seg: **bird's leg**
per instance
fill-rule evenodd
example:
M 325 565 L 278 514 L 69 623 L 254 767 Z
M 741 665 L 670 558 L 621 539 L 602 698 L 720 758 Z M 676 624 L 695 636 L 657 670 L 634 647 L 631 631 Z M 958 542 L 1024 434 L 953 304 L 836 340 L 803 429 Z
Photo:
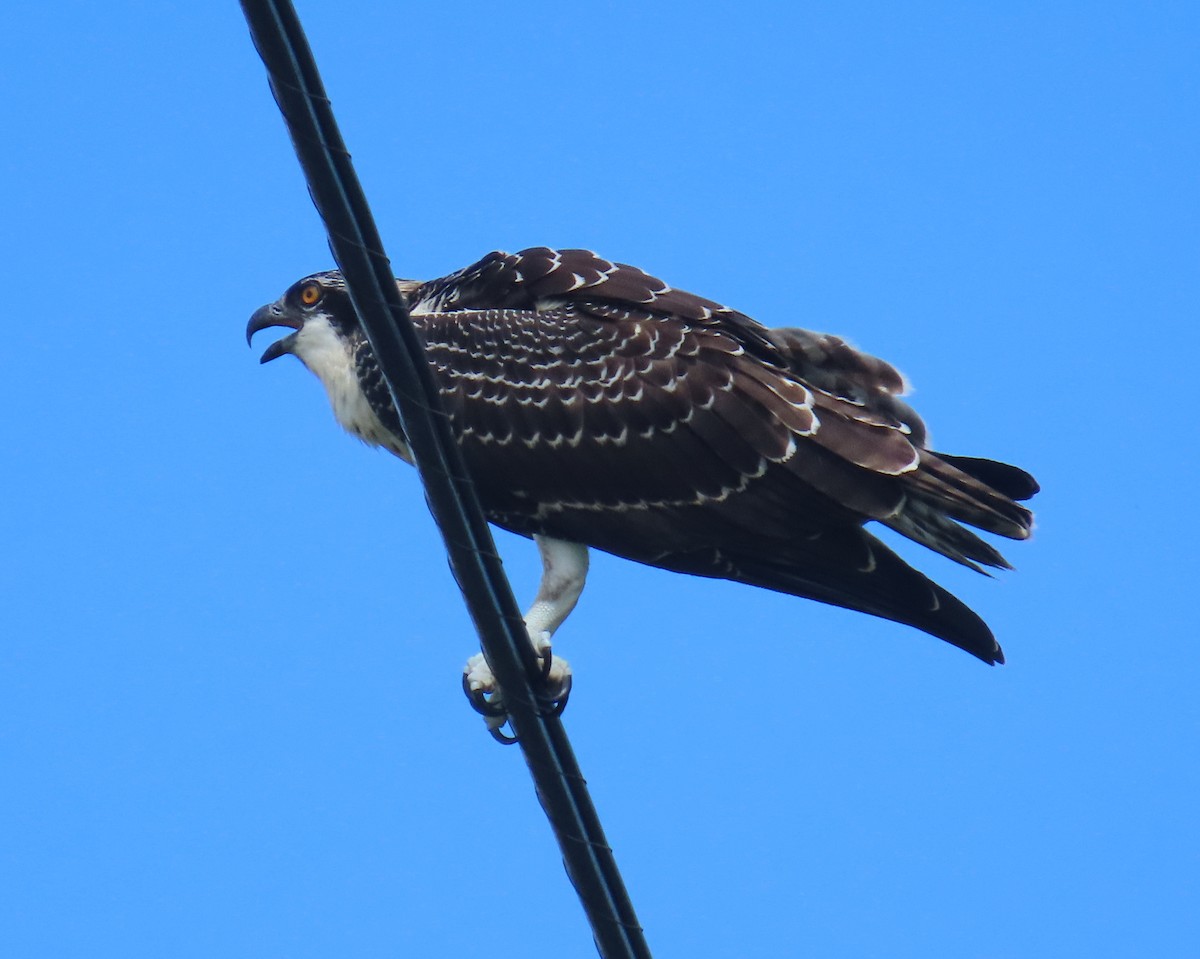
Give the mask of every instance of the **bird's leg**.
M 524 619 L 531 644 L 542 663 L 547 692 L 556 702 L 564 702 L 570 688 L 571 672 L 568 663 L 551 653 L 551 637 L 574 608 L 582 592 L 588 567 L 588 551 L 585 545 L 538 535 L 534 539 L 539 549 L 543 564 L 543 573 L 536 596 Z M 468 662 L 464 670 L 464 686 L 475 705 L 486 704 L 487 710 L 481 709 L 492 724 L 494 717 L 499 717 L 497 725 L 502 725 L 504 713 L 497 694 L 497 684 L 483 654 L 476 654 Z
M 588 551 L 585 545 L 538 535 L 533 537 L 539 549 L 543 564 L 543 575 L 533 603 L 523 618 L 536 653 L 544 662 L 548 676 L 554 673 L 554 667 L 551 663 L 551 637 L 577 604 L 585 583 L 588 566 Z M 564 661 L 558 661 L 569 675 L 569 668 Z

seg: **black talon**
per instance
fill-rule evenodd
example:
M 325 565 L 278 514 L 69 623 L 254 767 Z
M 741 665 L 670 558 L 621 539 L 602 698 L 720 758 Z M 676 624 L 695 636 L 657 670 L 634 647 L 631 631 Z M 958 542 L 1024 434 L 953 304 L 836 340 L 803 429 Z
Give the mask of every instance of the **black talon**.
M 472 690 L 468 679 L 468 675 L 465 671 L 462 676 L 462 689 L 472 709 L 489 721 L 488 728 L 489 732 L 496 741 L 504 745 L 511 745 L 518 742 L 518 737 L 501 732 L 501 728 L 507 721 L 507 711 L 498 692 L 492 700 L 487 699 L 487 694 L 480 690 Z M 551 703 L 551 715 L 561 716 L 567 704 L 573 685 L 573 678 L 568 671 L 563 680 L 558 694 Z M 540 658 L 541 681 L 544 687 L 549 685 L 554 660 L 548 649 Z M 503 718 L 503 722 L 496 724 L 490 721 Z
M 553 705 L 553 714 L 556 716 L 561 716 L 568 702 L 573 683 L 573 678 L 569 673 L 565 678 L 564 683 L 564 687 L 561 694 L 556 700 Z
M 472 708 L 481 715 L 487 718 L 493 718 L 506 715 L 506 711 L 501 704 L 487 700 L 482 692 L 471 689 L 465 672 L 462 681 L 463 690 Z

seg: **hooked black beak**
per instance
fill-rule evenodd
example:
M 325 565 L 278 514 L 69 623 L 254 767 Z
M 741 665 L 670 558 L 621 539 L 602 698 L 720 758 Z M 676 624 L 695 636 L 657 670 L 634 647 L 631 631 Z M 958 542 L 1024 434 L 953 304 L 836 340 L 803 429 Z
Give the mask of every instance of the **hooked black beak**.
M 278 302 L 263 306 L 254 312 L 247 324 L 246 333 L 247 342 L 250 346 L 254 333 L 272 327 L 288 327 L 298 331 L 302 324 L 287 314 Z M 260 363 L 266 363 L 292 351 L 292 348 L 296 334 L 293 333 L 271 344 L 260 358 Z

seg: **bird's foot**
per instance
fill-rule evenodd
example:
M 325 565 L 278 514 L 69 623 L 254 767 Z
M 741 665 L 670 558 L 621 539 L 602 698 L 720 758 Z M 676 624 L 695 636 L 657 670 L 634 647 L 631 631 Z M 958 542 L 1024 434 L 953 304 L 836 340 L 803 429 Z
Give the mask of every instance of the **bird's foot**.
M 479 653 L 471 657 L 464 666 L 462 682 L 464 691 L 473 708 L 483 716 L 490 732 L 503 741 L 513 741 L 499 732 L 508 719 L 502 691 L 483 654 Z M 549 631 L 542 631 L 537 638 L 530 637 L 541 666 L 542 688 L 553 704 L 555 714 L 560 714 L 567 704 L 572 684 L 572 673 L 567 661 L 552 654 Z
M 562 711 L 569 696 L 573 674 L 567 661 L 552 654 L 551 632 L 542 629 L 535 637 L 531 632 L 530 639 L 539 661 L 544 691 L 556 705 L 558 713 Z
M 464 667 L 462 681 L 463 689 L 472 707 L 483 717 L 488 728 L 494 735 L 507 721 L 507 714 L 499 688 L 491 669 L 482 653 L 478 653 L 469 658 Z

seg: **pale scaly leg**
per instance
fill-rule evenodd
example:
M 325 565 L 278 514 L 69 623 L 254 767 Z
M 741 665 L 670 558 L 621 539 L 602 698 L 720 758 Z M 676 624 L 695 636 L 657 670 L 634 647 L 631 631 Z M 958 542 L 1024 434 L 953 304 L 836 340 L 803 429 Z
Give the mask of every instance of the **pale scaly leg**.
M 537 655 L 546 665 L 546 688 L 554 700 L 561 699 L 569 689 L 571 673 L 568 662 L 551 654 L 551 637 L 575 607 L 584 587 L 588 566 L 588 551 L 585 545 L 538 535 L 534 539 L 539 549 L 543 564 L 543 574 L 535 599 L 524 618 L 530 641 Z M 472 699 L 478 703 L 486 693 L 494 697 L 487 701 L 490 708 L 496 706 L 497 683 L 481 652 L 469 659 L 464 670 L 464 685 Z

